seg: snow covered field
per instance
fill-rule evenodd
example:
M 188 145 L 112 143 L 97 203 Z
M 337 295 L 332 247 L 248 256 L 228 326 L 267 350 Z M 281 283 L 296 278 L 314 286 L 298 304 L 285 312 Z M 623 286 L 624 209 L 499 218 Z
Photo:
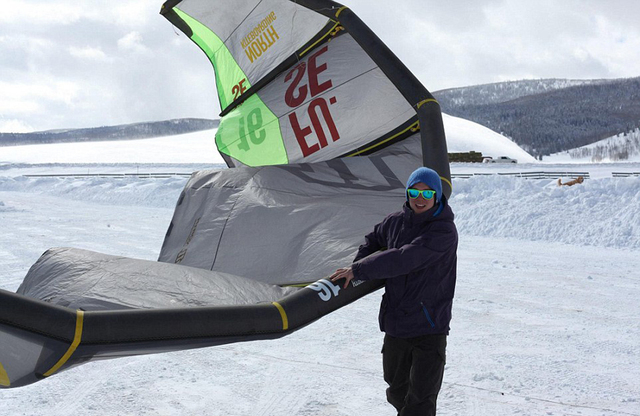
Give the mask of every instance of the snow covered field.
M 640 415 L 640 198 L 640 177 L 612 178 L 611 171 L 640 172 L 639 164 L 573 165 L 567 170 L 591 172 L 591 178 L 574 187 L 558 187 L 553 179 L 535 180 L 495 175 L 454 180 L 453 205 L 460 233 L 459 273 L 445 379 L 439 400 L 439 415 L 550 415 L 615 416 Z M 378 291 L 280 340 L 233 344 L 219 347 L 90 363 L 21 389 L 0 390 L 2 413 L 8 415 L 263 415 L 394 415 L 393 408 L 385 402 L 380 349 L 383 335 L 377 330 Z M 83 160 L 81 155 L 72 161 L 50 163 L 12 157 L 2 166 L 4 147 L 0 152 L 0 288 L 15 291 L 29 268 L 48 247 L 69 246 L 137 258 L 155 260 L 186 177 L 151 178 L 75 177 L 26 177 L 22 174 L 85 172 L 102 173 L 175 170 L 183 172 L 220 161 L 176 156 L 168 166 L 168 160 Z M 566 165 L 532 164 L 511 166 L 454 164 L 452 173 L 493 173 L 518 170 L 566 170 Z M 142 155 L 143 148 L 129 150 Z

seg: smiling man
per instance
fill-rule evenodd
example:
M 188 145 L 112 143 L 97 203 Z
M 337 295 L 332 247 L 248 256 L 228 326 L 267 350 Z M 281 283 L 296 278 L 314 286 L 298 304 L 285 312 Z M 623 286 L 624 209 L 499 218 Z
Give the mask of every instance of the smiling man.
M 435 415 L 437 397 L 442 383 L 445 364 L 445 352 L 456 279 L 457 249 L 458 237 L 453 214 L 442 191 L 441 179 L 433 169 L 422 167 L 413 172 L 408 180 L 405 192 L 407 198 L 402 211 L 390 214 L 365 237 L 365 242 L 360 247 L 351 267 L 338 269 L 331 277 L 332 282 L 345 278 L 345 288 L 352 279 L 359 280 L 385 279 L 385 293 L 382 299 L 379 317 L 380 328 L 385 334 L 383 349 L 383 365 L 384 379 L 389 385 L 386 398 L 397 410 L 400 416 L 419 415 Z

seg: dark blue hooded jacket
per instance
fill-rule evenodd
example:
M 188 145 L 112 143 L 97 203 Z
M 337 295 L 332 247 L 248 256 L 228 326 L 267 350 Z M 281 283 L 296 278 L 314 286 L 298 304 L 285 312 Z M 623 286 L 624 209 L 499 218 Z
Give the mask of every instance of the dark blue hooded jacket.
M 457 249 L 458 238 L 452 211 L 444 198 L 426 213 L 415 214 L 406 202 L 402 211 L 388 215 L 380 224 L 375 226 L 373 232 L 365 236 L 365 242 L 359 249 L 352 266 L 355 280 L 386 279 L 385 288 L 379 315 L 380 329 L 391 336 L 403 338 L 407 338 L 430 334 L 448 334 L 456 279 Z

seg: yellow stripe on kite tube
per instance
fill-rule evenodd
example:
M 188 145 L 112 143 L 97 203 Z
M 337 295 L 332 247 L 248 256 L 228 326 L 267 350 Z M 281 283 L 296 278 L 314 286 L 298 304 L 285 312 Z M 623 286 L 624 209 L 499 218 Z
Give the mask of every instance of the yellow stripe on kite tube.
M 452 190 L 453 188 L 452 183 L 446 178 L 441 176 L 440 175 L 441 180 L 446 182 L 450 187 Z
M 419 108 L 423 105 L 429 102 L 433 102 L 439 105 L 438 101 L 434 99 L 425 99 L 417 104 L 417 108 Z
M 0 386 L 9 387 L 10 387 L 10 380 L 7 373 L 2 364 L 1 362 L 0 364 Z
M 415 131 L 419 128 L 419 122 L 416 122 L 411 125 L 400 132 L 392 136 L 381 142 L 375 144 L 364 149 L 345 155 L 348 157 L 353 157 L 371 150 L 372 149 L 382 145 L 388 142 L 405 133 L 410 130 Z
M 51 369 L 44 373 L 44 376 L 48 377 L 60 369 L 69 359 L 73 354 L 80 343 L 82 335 L 83 327 L 84 315 L 84 311 L 78 310 L 77 315 L 75 333 L 72 343 L 67 351 L 63 356 Z
M 345 10 L 349 8 L 347 6 L 343 6 L 339 8 L 335 15 L 336 18 L 339 17 L 340 13 Z
M 279 285 L 282 287 L 306 287 L 314 283 L 315 282 L 309 282 L 305 283 L 299 283 L 291 284 Z
M 319 39 L 299 54 L 299 57 L 301 57 L 308 53 L 311 50 L 328 36 L 333 34 L 336 28 L 340 25 L 339 22 L 336 22 L 329 31 L 328 31 Z
M 286 312 L 282 306 L 277 302 L 272 302 L 272 303 L 278 310 L 281 316 L 283 324 L 283 330 L 287 330 L 289 326 Z

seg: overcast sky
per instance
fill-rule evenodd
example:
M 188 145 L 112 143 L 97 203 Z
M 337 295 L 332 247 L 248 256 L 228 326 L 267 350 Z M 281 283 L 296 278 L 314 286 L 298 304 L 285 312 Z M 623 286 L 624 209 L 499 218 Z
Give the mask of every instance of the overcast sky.
M 212 69 L 204 53 L 159 14 L 162 0 L 3 0 L 0 12 L 0 132 L 21 132 L 65 128 L 90 127 L 187 117 L 216 118 L 219 112 Z M 640 0 L 397 0 L 393 2 L 376 0 L 344 0 L 400 58 L 430 91 L 510 80 L 549 78 L 587 79 L 640 77 Z

